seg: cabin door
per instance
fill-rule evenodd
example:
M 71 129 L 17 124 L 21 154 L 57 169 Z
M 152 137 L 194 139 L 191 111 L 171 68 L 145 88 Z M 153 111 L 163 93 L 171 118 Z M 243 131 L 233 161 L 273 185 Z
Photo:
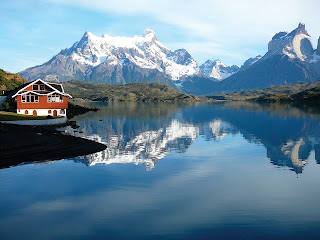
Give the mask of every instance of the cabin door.
M 53 112 L 53 116 L 56 117 L 57 117 L 57 110 L 54 110 Z
M 35 109 L 33 112 L 33 116 L 37 116 L 37 111 Z

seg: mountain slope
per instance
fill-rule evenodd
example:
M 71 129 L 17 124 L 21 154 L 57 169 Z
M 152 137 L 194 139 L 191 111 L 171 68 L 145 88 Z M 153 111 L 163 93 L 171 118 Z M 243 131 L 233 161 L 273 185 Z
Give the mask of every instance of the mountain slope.
M 30 80 L 41 78 L 45 80 L 64 82 L 71 80 L 80 80 L 98 83 L 115 84 L 123 84 L 139 82 L 157 82 L 169 85 L 174 86 L 173 82 L 180 79 L 184 76 L 191 76 L 200 74 L 200 69 L 197 63 L 187 51 L 183 49 L 172 51 L 159 42 L 155 34 L 152 30 L 148 29 L 140 36 L 128 37 L 112 37 L 106 34 L 101 37 L 96 36 L 90 32 L 86 32 L 79 42 L 74 43 L 72 47 L 63 50 L 49 61 L 41 65 L 24 70 L 20 74 Z
M 27 82 L 27 80 L 17 74 L 13 74 L 5 72 L 4 70 L 0 69 L 0 90 L 12 90 Z
M 166 85 L 157 83 L 138 83 L 122 85 L 115 85 L 97 84 L 88 82 L 76 81 L 72 81 L 63 83 L 64 90 L 76 98 L 88 99 L 96 101 L 104 101 L 108 102 L 117 101 L 126 101 L 135 102 L 139 101 L 146 102 L 187 102 L 198 101 L 201 99 L 195 96 L 181 93 L 170 87 Z
M 259 55 L 253 58 L 250 58 L 245 61 L 241 67 L 240 70 L 244 70 L 248 68 L 252 65 L 258 61 L 263 57 Z
M 319 73 L 307 63 L 299 60 L 300 59 L 293 59 L 285 55 L 281 55 L 279 54 L 258 62 L 251 67 L 245 70 L 246 71 L 241 71 L 227 79 L 222 82 L 218 89 L 220 91 L 232 92 L 233 91 L 242 91 L 252 89 L 261 89 L 279 85 L 296 83 L 303 82 L 314 82 L 320 80 L 320 73 Z

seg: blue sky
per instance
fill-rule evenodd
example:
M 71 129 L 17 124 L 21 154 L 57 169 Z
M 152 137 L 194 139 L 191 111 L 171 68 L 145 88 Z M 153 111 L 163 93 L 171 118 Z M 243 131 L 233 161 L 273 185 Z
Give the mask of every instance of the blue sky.
M 229 65 L 234 64 L 241 65 L 247 58 L 262 55 L 267 51 L 267 45 L 274 34 L 280 31 L 290 31 L 297 27 L 299 22 L 305 22 L 308 33 L 312 36 L 314 47 L 320 34 L 319 19 L 320 2 L 316 0 L 237 0 L 174 0 L 164 0 L 160 1 L 150 0 L 125 0 L 121 1 L 97 0 L 27 0 L 9 0 L 1 3 L 0 14 L 1 31 L 0 36 L 0 68 L 12 72 L 18 72 L 30 67 L 44 63 L 63 49 L 69 47 L 81 38 L 85 31 L 89 31 L 99 36 L 106 33 L 112 36 L 132 36 L 141 34 L 147 28 L 153 29 L 161 42 L 171 49 L 186 48 L 200 65 L 207 59 L 219 59 Z

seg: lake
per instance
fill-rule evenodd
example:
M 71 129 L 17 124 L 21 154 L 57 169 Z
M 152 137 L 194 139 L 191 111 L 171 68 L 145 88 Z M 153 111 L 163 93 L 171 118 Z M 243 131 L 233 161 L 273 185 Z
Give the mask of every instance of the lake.
M 94 103 L 101 111 L 87 113 L 74 118 L 80 127 L 76 129 L 69 127 L 60 129 L 68 134 L 86 138 L 106 144 L 107 150 L 90 155 L 69 159 L 31 163 L 0 170 L 0 239 L 223 239 L 317 239 L 320 232 L 320 117 L 318 110 L 284 105 L 262 105 L 250 103 L 172 104 L 116 103 L 112 104 Z

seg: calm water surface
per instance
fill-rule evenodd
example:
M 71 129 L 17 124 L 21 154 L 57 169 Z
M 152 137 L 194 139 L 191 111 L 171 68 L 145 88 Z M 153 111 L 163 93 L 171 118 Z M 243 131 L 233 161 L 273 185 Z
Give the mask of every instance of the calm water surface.
M 74 118 L 80 126 L 76 131 L 69 127 L 62 130 L 70 134 L 87 138 L 106 144 L 107 150 L 91 155 L 57 161 L 28 164 L 0 170 L 0 239 L 223 239 L 319 239 L 320 225 L 320 115 L 313 111 L 286 106 L 227 103 L 221 104 L 180 105 L 148 104 L 99 104 L 101 111 L 88 113 Z

